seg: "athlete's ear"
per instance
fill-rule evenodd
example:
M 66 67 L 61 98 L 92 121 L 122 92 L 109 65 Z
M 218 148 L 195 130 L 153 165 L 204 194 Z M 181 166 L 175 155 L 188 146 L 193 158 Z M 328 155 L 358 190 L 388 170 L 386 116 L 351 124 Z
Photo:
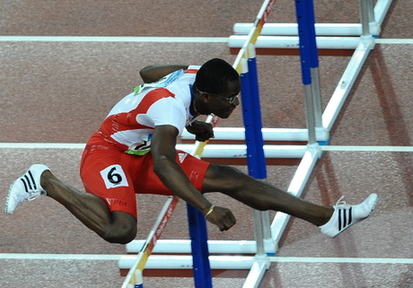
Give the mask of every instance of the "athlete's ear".
M 199 92 L 201 93 L 199 93 L 201 101 L 204 103 L 208 102 L 208 101 L 210 97 L 209 93 L 201 91 Z

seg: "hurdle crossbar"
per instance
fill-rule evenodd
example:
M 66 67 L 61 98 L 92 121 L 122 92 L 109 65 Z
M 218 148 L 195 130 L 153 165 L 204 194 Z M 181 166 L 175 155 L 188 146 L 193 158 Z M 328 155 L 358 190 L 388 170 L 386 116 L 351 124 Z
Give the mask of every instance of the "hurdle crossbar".
M 317 45 L 319 49 L 326 49 L 353 50 L 357 48 L 359 43 L 360 38 L 363 34 L 363 30 L 368 28 L 362 26 L 368 26 L 369 34 L 374 37 L 379 37 L 381 30 L 381 26 L 392 3 L 392 0 L 378 0 L 375 6 L 368 10 L 370 16 L 367 25 L 363 25 L 363 23 L 315 23 L 315 30 L 317 35 L 316 39 Z M 298 23 L 266 23 L 263 27 L 260 35 L 257 39 L 256 48 L 273 49 L 299 49 Z M 255 23 L 235 23 L 233 29 L 234 34 L 229 37 L 227 45 L 231 48 L 240 48 L 246 40 Z M 363 1 L 362 6 L 368 2 Z M 363 21 L 368 19 L 361 19 Z
M 316 34 L 320 36 L 358 36 L 362 35 L 362 27 L 361 23 L 316 23 L 315 28 Z M 298 35 L 298 23 L 265 23 L 260 34 L 263 36 L 294 36 Z M 381 31 L 381 26 L 390 7 L 393 0 L 378 0 L 374 8 L 374 18 L 370 25 L 371 32 L 373 36 L 378 36 Z M 235 23 L 233 27 L 234 35 L 248 35 L 254 26 L 254 23 Z

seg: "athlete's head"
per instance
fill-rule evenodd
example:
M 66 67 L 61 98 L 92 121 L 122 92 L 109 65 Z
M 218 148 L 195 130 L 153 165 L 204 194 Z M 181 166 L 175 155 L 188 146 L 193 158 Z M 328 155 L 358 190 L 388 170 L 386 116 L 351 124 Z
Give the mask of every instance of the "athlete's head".
M 240 89 L 240 82 L 239 75 L 235 69 L 228 63 L 222 59 L 214 58 L 203 64 L 197 73 L 194 85 L 199 94 L 203 96 L 203 107 L 199 107 L 206 113 L 212 113 L 222 118 L 227 118 L 239 103 L 238 96 Z
M 218 94 L 227 92 L 230 87 L 228 87 L 230 82 L 239 82 L 239 75 L 235 69 L 228 63 L 221 59 L 215 58 L 210 60 L 203 64 L 197 73 L 195 83 L 196 88 L 207 93 Z

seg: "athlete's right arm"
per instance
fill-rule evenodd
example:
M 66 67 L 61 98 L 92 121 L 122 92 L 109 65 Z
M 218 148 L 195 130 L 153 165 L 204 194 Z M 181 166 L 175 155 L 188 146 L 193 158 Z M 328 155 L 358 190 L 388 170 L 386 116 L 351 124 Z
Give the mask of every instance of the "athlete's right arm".
M 182 69 L 185 69 L 189 66 L 181 65 L 149 65 L 151 66 L 147 66 L 140 70 L 140 75 L 144 83 L 150 83 L 155 82 L 159 80 L 163 77 L 175 71 Z
M 205 215 L 213 205 L 203 196 L 203 194 L 194 187 L 182 170 L 176 161 L 176 152 L 175 147 L 178 134 L 178 129 L 171 125 L 161 125 L 156 127 L 152 137 L 151 146 L 151 151 L 154 162 L 154 171 L 165 185 L 167 187 L 172 190 L 174 194 L 189 203 L 194 207 L 200 210 Z M 229 209 L 223 207 L 215 206 L 207 218 L 210 222 L 218 226 L 221 231 L 230 229 L 235 223 L 235 218 Z

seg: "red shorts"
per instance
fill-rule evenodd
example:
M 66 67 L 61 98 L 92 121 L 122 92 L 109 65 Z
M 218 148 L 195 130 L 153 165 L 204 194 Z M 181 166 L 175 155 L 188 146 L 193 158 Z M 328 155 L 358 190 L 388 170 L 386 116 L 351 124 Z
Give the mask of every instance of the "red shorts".
M 83 153 L 80 168 L 80 175 L 87 192 L 91 193 L 105 200 L 109 207 L 110 211 L 120 211 L 125 212 L 137 217 L 136 198 L 135 193 L 150 194 L 173 195 L 172 191 L 167 188 L 153 171 L 153 161 L 151 153 L 141 156 L 130 155 L 125 153 L 108 143 L 100 142 L 99 144 L 94 141 L 93 145 L 89 142 Z M 177 151 L 177 161 L 190 181 L 196 189 L 201 190 L 203 182 L 209 163 L 199 159 L 183 151 Z

